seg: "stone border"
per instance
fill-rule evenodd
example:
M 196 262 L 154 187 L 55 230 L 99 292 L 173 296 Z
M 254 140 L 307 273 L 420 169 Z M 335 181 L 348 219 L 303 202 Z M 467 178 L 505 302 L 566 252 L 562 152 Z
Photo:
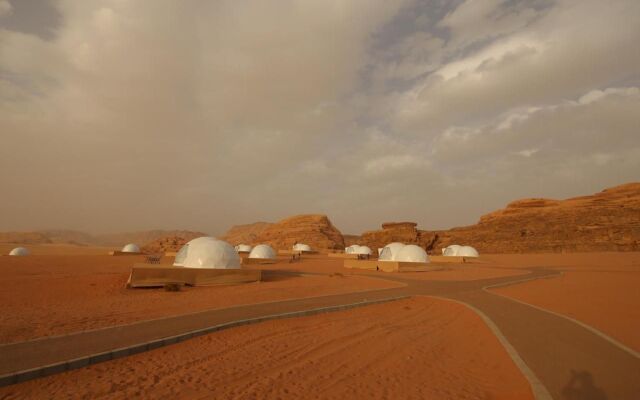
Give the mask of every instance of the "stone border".
M 307 310 L 276 314 L 253 318 L 233 321 L 147 342 L 108 351 L 31 369 L 19 371 L 13 373 L 0 376 L 0 387 L 2 387 L 80 368 L 95 364 L 136 354 L 184 341 L 189 339 L 230 328 L 273 320 L 314 315 L 329 312 L 342 311 L 358 307 L 385 303 L 393 301 L 406 299 L 412 297 L 407 295 L 392 297 L 384 299 L 359 302 L 334 306 L 315 308 Z

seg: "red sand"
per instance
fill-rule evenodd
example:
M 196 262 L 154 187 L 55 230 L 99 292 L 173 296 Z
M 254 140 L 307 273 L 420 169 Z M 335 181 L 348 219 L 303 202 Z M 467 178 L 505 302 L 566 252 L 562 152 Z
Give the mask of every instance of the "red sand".
M 402 301 L 309 317 L 273 321 L 230 329 L 164 348 L 58 375 L 0 389 L 0 399 L 30 398 L 146 398 L 325 399 L 365 398 L 370 399 L 533 399 L 529 385 L 495 337 L 477 315 L 458 303 L 422 297 Z
M 412 279 L 442 281 L 468 281 L 513 276 L 524 275 L 528 273 L 527 271 L 521 271 L 516 269 L 498 268 L 493 268 L 489 265 L 455 264 L 443 264 L 444 270 L 438 271 L 432 271 L 427 273 L 421 272 L 415 272 L 399 273 L 398 276 Z
M 132 264 L 143 259 L 138 256 L 31 256 L 27 257 L 0 257 L 0 327 L 0 343 L 20 341 L 46 336 L 129 323 L 137 321 L 237 305 L 334 294 L 399 286 L 397 283 L 358 276 L 304 276 L 280 277 L 262 282 L 244 285 L 186 288 L 180 292 L 167 292 L 162 289 L 126 289 L 125 284 Z M 266 266 L 272 270 L 276 266 Z
M 561 277 L 532 281 L 507 287 L 491 289 L 495 292 L 571 317 L 594 327 L 634 349 L 640 352 L 640 296 L 638 292 L 640 288 L 640 271 L 630 272 L 611 272 L 567 271 Z

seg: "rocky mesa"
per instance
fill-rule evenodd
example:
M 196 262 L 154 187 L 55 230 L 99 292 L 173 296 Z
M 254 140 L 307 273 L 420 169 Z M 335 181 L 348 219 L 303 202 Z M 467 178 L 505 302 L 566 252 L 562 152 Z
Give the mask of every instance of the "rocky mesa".
M 523 199 L 512 202 L 505 208 L 482 216 L 479 222 L 475 225 L 434 232 L 437 236 L 436 249 L 455 243 L 472 245 L 482 252 L 489 253 L 618 251 L 640 251 L 640 183 L 631 183 L 607 189 L 593 195 L 560 200 L 546 199 Z
M 234 226 L 221 238 L 235 245 L 241 243 L 254 245 L 262 243 L 266 243 L 277 249 L 289 249 L 296 243 L 305 243 L 318 250 L 339 249 L 345 249 L 344 239 L 340 231 L 334 226 L 326 215 L 315 214 L 293 216 L 275 223 L 268 223 L 262 222 L 254 224 Z

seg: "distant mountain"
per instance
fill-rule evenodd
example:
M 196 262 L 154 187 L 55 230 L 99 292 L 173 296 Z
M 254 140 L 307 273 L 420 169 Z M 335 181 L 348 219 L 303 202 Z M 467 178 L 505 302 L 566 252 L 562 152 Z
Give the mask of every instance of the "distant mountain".
M 70 244 L 100 246 L 118 247 L 130 243 L 135 243 L 141 246 L 158 239 L 166 237 L 189 237 L 208 236 L 205 233 L 182 230 L 155 230 L 94 235 L 84 232 L 72 230 L 54 229 L 32 232 L 8 232 L 0 233 L 0 243 L 44 244 L 49 243 Z

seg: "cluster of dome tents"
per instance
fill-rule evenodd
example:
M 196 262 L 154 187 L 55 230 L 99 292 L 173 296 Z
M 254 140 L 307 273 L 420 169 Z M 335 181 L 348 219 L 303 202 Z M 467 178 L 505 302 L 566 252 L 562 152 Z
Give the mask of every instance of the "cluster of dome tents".
M 406 244 L 398 242 L 392 242 L 383 247 L 378 249 L 379 261 L 415 262 L 420 263 L 429 263 L 430 259 L 425 250 L 418 246 L 413 244 Z M 451 245 L 442 249 L 442 256 L 463 257 L 478 257 L 479 255 L 476 249 L 470 246 Z M 368 247 L 355 244 L 345 248 L 345 254 L 371 255 L 373 251 Z
M 248 258 L 253 259 L 259 259 L 272 260 L 276 259 L 277 253 L 272 247 L 266 244 L 260 244 L 254 247 L 245 244 L 241 244 L 233 247 L 227 242 L 210 237 L 202 237 L 191 240 L 186 244 L 177 252 L 173 266 L 195 268 L 236 269 L 240 268 L 240 258 L 239 253 L 249 253 Z M 293 246 L 293 251 L 311 251 L 311 246 L 298 243 Z

